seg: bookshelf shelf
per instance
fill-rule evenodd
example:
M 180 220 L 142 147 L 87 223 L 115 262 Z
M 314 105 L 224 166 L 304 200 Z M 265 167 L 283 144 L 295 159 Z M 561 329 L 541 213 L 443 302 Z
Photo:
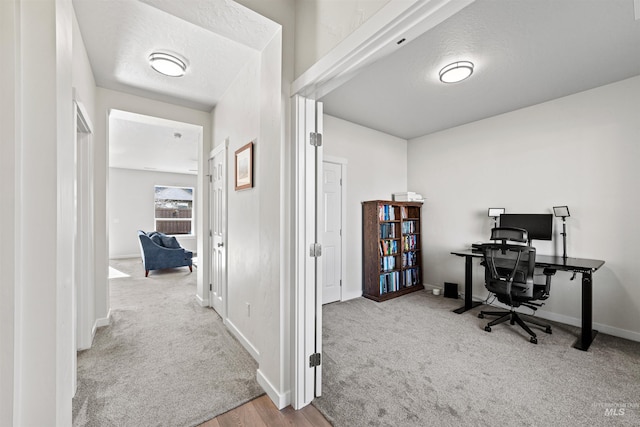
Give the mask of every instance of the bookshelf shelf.
M 422 202 L 401 202 L 378 200 L 362 202 L 363 208 L 363 296 L 370 299 L 380 302 L 412 292 L 424 289 L 422 278 L 421 255 L 421 214 Z

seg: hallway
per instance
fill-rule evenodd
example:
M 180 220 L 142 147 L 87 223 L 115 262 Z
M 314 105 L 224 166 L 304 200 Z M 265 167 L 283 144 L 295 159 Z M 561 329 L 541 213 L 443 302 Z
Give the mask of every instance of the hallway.
M 212 309 L 198 306 L 195 297 L 196 274 L 185 268 L 154 271 L 146 278 L 139 258 L 110 260 L 111 266 L 120 273 L 120 277 L 110 279 L 111 299 L 111 325 L 97 330 L 92 349 L 78 353 L 78 389 L 73 402 L 73 426 L 100 425 L 137 426 L 142 425 L 183 426 L 199 424 L 240 405 L 264 393 L 256 381 L 257 364 L 223 325 L 220 318 Z

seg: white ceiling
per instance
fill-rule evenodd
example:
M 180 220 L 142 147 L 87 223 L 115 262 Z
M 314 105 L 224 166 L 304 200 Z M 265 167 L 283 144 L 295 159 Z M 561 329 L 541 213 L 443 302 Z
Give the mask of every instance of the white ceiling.
M 571 94 L 640 74 L 640 11 L 634 12 L 634 0 L 477 0 L 457 14 L 415 39 L 406 41 L 403 47 L 357 74 L 352 79 L 322 98 L 325 113 L 406 139 L 416 137 Z M 72 0 L 97 85 L 162 101 L 206 111 L 213 108 L 243 66 L 256 57 L 280 26 L 231 0 Z M 145 159 L 135 168 L 176 169 L 167 167 L 168 162 L 178 164 L 182 173 L 191 173 L 193 157 L 192 151 L 172 152 L 163 160 L 141 152 L 155 147 L 137 147 L 145 138 L 140 136 L 141 129 L 149 129 L 149 123 L 136 124 L 132 115 L 118 125 L 122 128 L 111 136 L 112 166 L 123 167 L 134 159 Z M 183 78 L 161 76 L 148 66 L 147 58 L 155 49 L 175 52 L 187 59 L 189 69 Z M 463 82 L 446 85 L 438 80 L 438 69 L 455 60 L 472 60 L 476 66 L 474 74 Z M 154 135 L 154 140 L 167 146 L 175 142 Z M 170 126 L 163 131 L 172 138 L 174 132 Z
M 276 33 L 280 26 L 237 3 L 227 0 L 72 0 L 95 80 L 98 86 L 204 111 L 211 111 L 241 70 L 260 53 Z M 201 127 L 121 112 L 110 115 L 109 154 L 111 167 L 197 174 L 198 142 L 202 137 Z M 188 66 L 185 76 L 178 78 L 164 76 L 151 69 L 148 62 L 149 55 L 156 51 L 173 53 L 186 59 Z M 174 137 L 174 133 L 181 133 L 181 138 Z
M 414 40 L 409 40 L 404 47 L 369 67 L 354 78 L 322 98 L 325 113 L 406 139 L 420 136 L 593 88 L 640 74 L 640 22 L 634 13 L 634 0 L 477 0 L 460 12 Z M 475 63 L 475 73 L 468 79 L 454 85 L 439 82 L 438 72 L 443 66 L 459 60 L 469 60 Z
M 109 167 L 176 173 L 197 174 L 199 149 L 203 134 L 203 130 L 201 126 L 189 124 L 116 110 L 112 110 L 109 116 Z
M 280 26 L 231 0 L 111 0 L 107 1 L 87 0 L 72 0 L 97 86 L 130 93 L 205 111 L 211 111 L 240 71 L 252 58 L 256 58 Z M 150 68 L 147 57 L 154 51 L 175 53 L 186 59 L 188 66 L 185 76 L 178 78 L 161 75 Z

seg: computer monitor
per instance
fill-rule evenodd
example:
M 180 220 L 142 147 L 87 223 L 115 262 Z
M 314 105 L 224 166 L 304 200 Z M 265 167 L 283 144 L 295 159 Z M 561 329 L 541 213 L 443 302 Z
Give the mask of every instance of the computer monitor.
M 502 214 L 500 217 L 500 227 L 513 227 L 527 229 L 529 241 L 534 240 L 552 240 L 553 235 L 553 231 L 552 227 L 553 223 L 553 214 Z

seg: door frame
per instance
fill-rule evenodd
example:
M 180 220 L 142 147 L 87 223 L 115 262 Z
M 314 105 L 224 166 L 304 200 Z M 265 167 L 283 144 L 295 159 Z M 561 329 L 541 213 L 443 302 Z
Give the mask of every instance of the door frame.
M 215 203 L 211 193 L 212 189 L 212 179 L 210 166 L 210 162 L 217 154 L 224 153 L 223 160 L 223 198 L 222 202 L 223 206 L 221 210 L 223 215 L 222 222 L 225 249 L 224 258 L 225 269 L 223 274 L 224 278 L 221 292 L 223 296 L 222 301 L 222 313 L 218 313 L 221 317 L 224 325 L 226 323 L 228 302 L 226 297 L 228 294 L 228 262 L 226 246 L 228 241 L 228 181 L 227 177 L 228 149 L 229 142 L 227 137 L 224 142 L 218 145 L 211 150 L 207 161 L 208 177 L 209 177 L 208 184 L 209 206 L 207 225 L 207 231 L 209 254 L 210 258 L 213 254 L 212 248 L 213 240 L 212 232 L 213 228 L 212 204 Z M 208 269 L 209 285 L 213 283 L 213 264 L 210 259 Z M 208 297 L 208 303 L 211 308 L 214 308 L 213 297 L 213 290 L 209 287 Z
M 341 187 L 341 208 L 342 206 L 340 222 L 341 221 L 340 227 L 341 229 L 341 265 L 340 278 L 341 283 L 340 290 L 340 301 L 344 301 L 344 287 L 346 283 L 345 275 L 346 259 L 346 246 L 347 220 L 346 208 L 347 198 L 347 170 L 348 160 L 345 158 L 323 155 L 323 163 L 332 163 L 340 166 L 341 180 L 342 180 Z
M 72 372 L 72 392 L 74 396 L 77 388 L 77 351 L 91 348 L 94 330 L 92 326 L 94 313 L 91 308 L 94 302 L 94 265 L 93 261 L 94 253 L 94 241 L 93 236 L 94 216 L 93 175 L 92 171 L 93 147 L 92 135 L 94 129 L 85 106 L 76 97 L 74 92 L 74 132 L 75 182 L 74 187 L 75 203 L 75 210 L 73 250 L 74 275 L 72 289 L 72 304 L 74 312 L 72 316 L 73 329 L 72 338 L 73 363 Z
M 309 197 L 308 192 L 314 192 L 307 187 L 312 174 L 307 168 L 304 154 L 309 138 L 305 131 L 308 121 L 304 100 L 315 100 L 323 97 L 377 60 L 396 51 L 400 46 L 397 42 L 402 39 L 410 40 L 417 37 L 441 23 L 476 0 L 411 0 L 407 1 L 391 0 L 382 9 L 303 73 L 291 84 L 294 162 L 294 198 L 293 202 L 294 224 L 293 282 L 292 345 L 292 405 L 296 410 L 312 402 L 314 396 L 305 391 L 309 363 L 304 354 L 308 338 L 303 331 L 308 330 L 310 335 L 315 334 L 315 330 L 307 329 L 309 323 L 318 315 L 321 323 L 321 307 L 314 312 L 313 305 L 307 300 L 314 286 L 313 276 L 305 275 L 309 247 L 306 238 L 307 227 L 305 221 L 314 223 L 319 219 L 308 214 L 306 203 Z

